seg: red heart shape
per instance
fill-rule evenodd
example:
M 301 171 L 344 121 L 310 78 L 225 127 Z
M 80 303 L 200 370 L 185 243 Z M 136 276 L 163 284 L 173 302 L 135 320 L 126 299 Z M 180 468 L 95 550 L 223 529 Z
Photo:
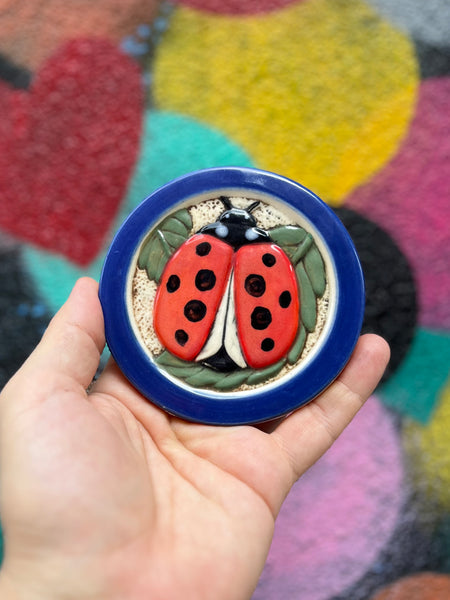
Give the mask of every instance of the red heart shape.
M 138 66 L 109 42 L 101 40 L 75 40 L 65 45 L 46 62 L 35 78 L 29 91 L 14 90 L 5 84 L 0 85 L 0 227 L 22 239 L 65 256 L 81 265 L 86 265 L 97 255 L 125 192 L 138 152 L 143 110 L 143 89 Z

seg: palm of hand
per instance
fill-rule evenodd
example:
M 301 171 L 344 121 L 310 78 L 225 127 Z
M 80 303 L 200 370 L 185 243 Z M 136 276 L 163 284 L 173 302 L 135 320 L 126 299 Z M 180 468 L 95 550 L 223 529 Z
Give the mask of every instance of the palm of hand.
M 270 434 L 251 427 L 212 427 L 190 424 L 168 416 L 138 395 L 112 362 L 87 396 L 85 389 L 95 371 L 103 341 L 101 314 L 93 281 L 78 285 L 78 305 L 72 296 L 51 327 L 40 348 L 5 390 L 1 408 L 2 482 L 1 508 L 6 540 L 5 566 L 1 573 L 17 584 L 25 571 L 43 597 L 59 598 L 105 598 L 206 599 L 249 598 L 260 574 L 270 543 L 276 514 L 293 481 L 322 454 L 355 413 L 380 376 L 386 360 L 386 350 L 372 340 L 371 352 L 367 341 L 339 380 L 318 400 L 287 419 Z M 366 382 L 350 387 L 363 363 L 366 368 Z
M 271 537 L 275 515 L 281 502 L 279 488 L 286 491 L 292 474 L 286 461 L 283 473 L 281 449 L 270 436 L 252 427 L 220 428 L 188 424 L 168 416 L 142 399 L 123 378 L 114 365 L 110 366 L 87 400 L 83 390 L 66 391 L 67 399 L 60 393 L 21 415 L 22 442 L 14 465 L 25 472 L 9 489 L 9 499 L 4 506 L 6 520 L 21 521 L 22 536 L 15 542 L 28 549 L 32 564 L 40 564 L 43 554 L 55 573 L 78 573 L 77 562 L 90 563 L 91 581 L 72 581 L 73 593 L 78 585 L 98 588 L 100 596 L 106 583 L 99 580 L 98 573 L 108 573 L 109 586 L 113 579 L 118 598 L 144 598 L 151 590 L 155 598 L 231 598 L 230 584 L 241 589 L 242 598 L 249 597 L 262 567 Z M 249 582 L 249 571 L 254 573 Z

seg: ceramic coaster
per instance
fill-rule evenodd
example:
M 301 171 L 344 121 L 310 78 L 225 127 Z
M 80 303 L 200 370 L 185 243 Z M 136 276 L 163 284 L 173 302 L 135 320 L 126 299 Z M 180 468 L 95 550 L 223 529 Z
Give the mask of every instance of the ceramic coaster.
M 144 396 L 169 413 L 193 421 L 212 424 L 241 424 L 261 422 L 285 415 L 310 401 L 334 380 L 348 360 L 360 333 L 364 309 L 364 283 L 359 261 L 348 233 L 332 210 L 307 188 L 278 175 L 254 169 L 229 167 L 203 170 L 181 177 L 154 192 L 128 217 L 116 236 L 107 255 L 100 282 L 100 298 L 104 312 L 107 343 L 112 354 L 125 376 Z

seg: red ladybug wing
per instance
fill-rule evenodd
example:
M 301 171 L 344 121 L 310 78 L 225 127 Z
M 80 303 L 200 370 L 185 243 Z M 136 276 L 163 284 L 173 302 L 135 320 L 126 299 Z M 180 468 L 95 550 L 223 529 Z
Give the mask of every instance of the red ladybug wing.
M 229 277 L 232 262 L 233 250 L 231 246 L 209 235 L 203 234 L 196 234 L 183 243 L 168 262 L 163 272 L 155 300 L 153 317 L 155 332 L 165 348 L 177 357 L 189 361 L 193 361 L 204 345 L 212 326 Z
M 278 361 L 287 354 L 294 341 L 298 329 L 299 315 L 299 296 L 296 275 L 291 262 L 283 250 L 273 243 L 267 243 L 242 246 L 235 255 L 235 307 L 239 339 L 246 362 L 251 368 L 263 368 Z

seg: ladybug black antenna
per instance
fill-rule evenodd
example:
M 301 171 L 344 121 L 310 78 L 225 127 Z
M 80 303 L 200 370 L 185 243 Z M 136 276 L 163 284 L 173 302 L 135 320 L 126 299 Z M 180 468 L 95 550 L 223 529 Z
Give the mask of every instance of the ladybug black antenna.
M 258 207 L 260 203 L 260 201 L 255 201 L 245 210 L 249 213 L 250 213 Z
M 233 207 L 229 197 L 224 196 L 220 196 L 220 200 L 223 204 L 226 210 L 231 210 Z

